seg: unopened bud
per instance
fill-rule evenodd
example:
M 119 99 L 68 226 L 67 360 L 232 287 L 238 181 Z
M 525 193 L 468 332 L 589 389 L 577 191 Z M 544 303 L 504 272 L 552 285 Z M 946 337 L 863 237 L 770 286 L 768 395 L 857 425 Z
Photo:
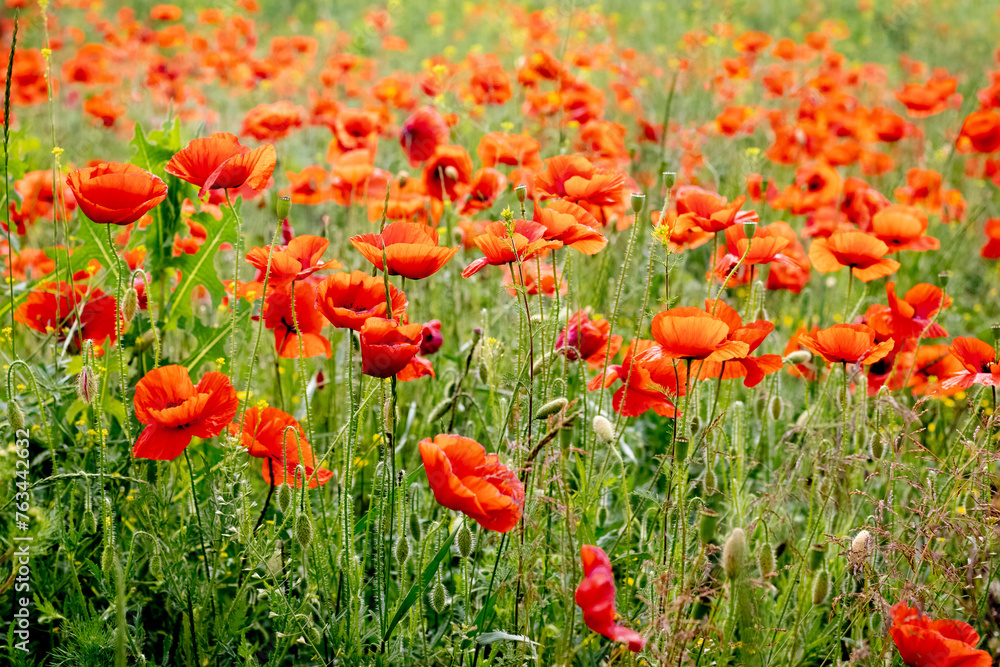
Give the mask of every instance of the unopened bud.
M 409 542 L 405 535 L 401 535 L 397 540 L 394 549 L 394 555 L 400 569 L 404 568 L 410 553 L 410 547 Z
M 444 417 L 452 407 L 453 399 L 450 397 L 442 400 L 434 407 L 429 416 L 429 421 L 434 422 Z
M 149 569 L 151 574 L 157 579 L 161 579 L 163 575 L 163 559 L 158 553 L 154 553 L 149 561 Z
M 527 189 L 526 185 L 522 184 L 514 188 L 514 192 L 516 197 L 519 202 L 523 204 L 526 200 L 527 196 Z
M 431 604 L 436 613 L 441 614 L 448 605 L 447 592 L 443 584 L 439 581 L 432 590 L 431 599 Z
M 614 427 L 608 419 L 600 415 L 596 415 L 593 419 L 592 423 L 594 432 L 599 439 L 606 443 L 611 443 L 614 439 Z
M 277 493 L 277 503 L 280 510 L 283 514 L 287 514 L 287 511 L 292 501 L 292 491 L 289 485 L 284 483 L 279 486 Z
M 767 576 L 774 573 L 775 567 L 775 555 L 773 547 L 766 541 L 762 546 L 758 555 L 758 562 L 762 576 L 766 577 Z
M 829 576 L 826 570 L 822 569 L 817 572 L 814 578 L 812 588 L 812 603 L 817 606 L 822 604 L 825 600 L 829 591 Z
M 96 400 L 99 390 L 99 384 L 98 377 L 92 366 L 85 364 L 80 372 L 77 376 L 77 392 L 78 396 L 83 403 L 90 406 Z
M 11 428 L 15 431 L 23 429 L 25 425 L 25 417 L 22 409 L 16 398 L 12 398 L 8 401 L 7 408 L 7 415 Z
M 297 518 L 295 525 L 295 534 L 296 540 L 302 549 L 307 549 L 312 541 L 313 533 L 313 525 L 310 516 L 306 513 L 302 511 Z
M 703 425 L 701 418 L 697 415 L 692 417 L 689 423 L 689 429 L 691 436 L 697 436 L 702 429 Z
M 645 205 L 645 195 L 641 193 L 631 193 L 631 207 L 633 212 L 637 214 L 641 212 Z
M 796 350 L 784 357 L 783 362 L 794 365 L 800 365 L 809 362 L 812 358 L 812 353 L 806 350 Z
M 459 173 L 456 167 L 452 165 L 447 165 L 443 171 L 446 178 L 454 181 L 458 179 Z
M 474 546 L 474 541 L 473 536 L 467 525 L 464 522 L 456 537 L 459 552 L 464 559 L 469 558 Z
M 414 513 L 409 514 L 409 524 L 410 532 L 414 540 L 419 543 L 422 538 L 422 531 L 419 517 Z
M 783 408 L 783 402 L 779 396 L 773 396 L 769 403 L 769 412 L 772 419 L 776 421 L 781 419 Z
M 96 531 L 97 525 L 95 513 L 93 511 L 91 507 L 87 507 L 84 512 L 83 519 L 83 530 L 87 533 L 93 533 Z
M 126 331 L 129 327 L 138 310 L 138 295 L 135 287 L 129 287 L 126 291 L 122 299 L 121 307 L 122 325 L 122 332 Z
M 872 537 L 868 530 L 862 530 L 856 535 L 851 544 L 848 556 L 848 560 L 849 564 L 856 572 L 863 569 L 872 545 Z
M 535 412 L 535 420 L 541 420 L 558 413 L 568 405 L 568 400 L 563 397 L 559 397 L 548 402 L 543 405 Z
M 111 541 L 106 539 L 104 542 L 104 547 L 101 558 L 101 569 L 105 576 L 110 579 L 115 563 L 114 545 Z
M 288 218 L 291 208 L 291 197 L 279 197 L 275 199 L 274 208 L 275 214 L 278 221 L 283 221 Z
M 734 580 L 742 573 L 747 555 L 747 545 L 745 531 L 741 528 L 735 528 L 730 535 L 724 546 L 722 558 L 724 571 L 726 575 L 730 580 Z

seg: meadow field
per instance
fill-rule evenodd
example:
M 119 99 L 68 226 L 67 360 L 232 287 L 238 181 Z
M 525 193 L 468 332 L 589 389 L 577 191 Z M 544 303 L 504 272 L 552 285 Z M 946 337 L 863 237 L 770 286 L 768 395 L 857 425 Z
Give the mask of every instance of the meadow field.
M 209 0 L 5 0 L 0 8 L 0 81 L 4 95 L 0 327 L 0 430 L 0 664 L 16 666 L 339 666 L 988 667 L 1000 664 L 1000 417 L 1000 5 L 982 0 L 752 0 L 545 2 Z

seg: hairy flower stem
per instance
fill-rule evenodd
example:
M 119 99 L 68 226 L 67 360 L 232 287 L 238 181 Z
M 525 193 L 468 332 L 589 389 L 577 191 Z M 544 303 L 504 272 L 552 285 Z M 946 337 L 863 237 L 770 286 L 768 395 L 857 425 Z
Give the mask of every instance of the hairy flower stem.
M 293 323 L 298 341 L 298 351 L 297 360 L 299 368 L 299 376 L 302 393 L 302 397 L 305 407 L 305 416 L 307 440 L 311 441 L 313 437 L 312 427 L 311 408 L 308 393 L 308 382 L 306 374 L 303 337 L 299 326 L 295 304 L 295 289 L 296 281 L 292 281 L 291 286 L 291 304 Z
M 191 495 L 199 531 L 199 541 L 202 553 L 206 578 L 209 584 L 209 596 L 211 607 L 212 621 L 208 629 L 209 643 L 211 646 L 216 620 L 215 589 L 204 538 L 204 531 L 201 518 L 199 502 L 195 487 L 195 477 L 192 462 L 187 448 L 184 448 L 184 454 L 189 472 L 191 484 Z
M 10 303 L 11 333 L 9 337 L 11 348 L 11 358 L 16 359 L 15 343 L 13 334 L 15 325 L 14 286 L 12 251 L 13 246 L 12 241 L 10 214 L 11 205 L 9 177 L 8 173 L 9 151 L 10 118 L 12 74 L 18 30 L 18 23 L 15 17 L 11 46 L 6 73 L 4 103 L 4 133 L 3 137 L 4 155 L 4 207 L 7 236 L 8 272 L 8 295 Z M 50 97 L 50 113 L 51 111 L 51 83 L 49 83 Z M 48 24 L 43 19 L 43 24 Z
M 239 273 L 240 257 L 243 237 L 241 216 L 231 200 L 228 188 L 224 189 L 228 207 L 233 214 L 236 222 L 236 241 L 234 247 L 234 272 L 231 323 L 230 367 L 229 374 L 231 383 L 235 378 L 236 368 L 236 334 L 239 306 Z M 294 283 L 293 285 L 293 315 L 294 313 Z M 279 230 L 282 225 L 279 220 Z
M 115 259 L 117 276 L 115 324 L 116 344 L 117 350 L 122 402 L 125 407 L 125 417 L 123 423 L 130 449 L 133 445 L 131 426 L 131 412 L 127 395 L 128 383 L 122 343 L 122 333 L 121 329 L 122 319 L 121 307 L 122 299 L 122 285 L 123 269 L 120 255 L 116 248 L 111 229 L 111 225 L 105 225 L 107 230 L 109 250 Z

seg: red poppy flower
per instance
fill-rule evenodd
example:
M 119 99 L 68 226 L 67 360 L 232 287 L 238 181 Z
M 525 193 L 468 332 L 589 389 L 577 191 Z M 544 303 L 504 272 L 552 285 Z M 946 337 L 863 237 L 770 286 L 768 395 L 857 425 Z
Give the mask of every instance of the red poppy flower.
M 125 225 L 136 221 L 165 199 L 167 194 L 167 185 L 160 179 L 135 165 L 111 162 L 75 170 L 68 175 L 67 184 L 72 191 L 82 212 L 94 223 Z
M 581 545 L 581 556 L 584 578 L 576 590 L 575 597 L 576 604 L 582 609 L 584 622 L 591 630 L 614 641 L 627 643 L 631 651 L 640 652 L 645 644 L 645 639 L 638 633 L 617 623 L 616 600 L 616 590 L 611 562 L 605 552 L 597 546 Z
M 205 439 L 213 437 L 222 432 L 235 416 L 238 406 L 237 394 L 226 375 L 218 372 L 208 372 L 195 387 L 187 370 L 181 365 L 167 365 L 148 372 L 136 385 L 134 404 L 137 419 L 147 426 L 136 440 L 133 450 L 133 457 L 156 460 L 173 460 L 182 453 L 194 437 Z
M 981 257 L 988 259 L 1000 259 L 1000 218 L 993 218 L 986 220 L 984 228 L 987 238 L 980 251 Z
M 900 268 L 899 262 L 884 257 L 889 251 L 888 246 L 882 241 L 875 237 L 860 231 L 837 232 L 826 239 L 816 238 L 810 243 L 809 258 L 815 269 L 821 273 L 831 273 L 850 266 L 854 276 L 865 283 L 892 274 Z
M 586 311 L 578 311 L 571 317 L 567 326 L 559 334 L 556 341 L 555 350 L 564 355 L 572 362 L 582 358 L 593 369 L 601 367 L 608 356 L 613 357 L 619 350 L 623 341 L 620 335 L 611 335 L 609 344 L 610 323 L 607 319 L 591 320 Z
M 419 109 L 403 123 L 400 134 L 400 144 L 411 165 L 414 166 L 430 158 L 435 152 L 438 146 L 445 144 L 448 140 L 449 134 L 449 128 L 443 117 L 432 107 L 426 106 Z
M 388 272 L 392 275 L 400 275 L 406 278 L 416 280 L 426 278 L 440 270 L 458 251 L 459 247 L 446 247 L 438 245 L 439 235 L 437 230 L 421 223 L 401 222 L 394 222 L 385 226 L 381 234 L 370 233 L 352 237 L 350 241 L 355 248 L 379 270 L 383 270 L 383 248 L 388 264 Z
M 337 260 L 323 262 L 321 258 L 330 242 L 324 238 L 310 235 L 301 235 L 294 238 L 285 246 L 275 246 L 273 252 L 266 246 L 252 248 L 246 255 L 247 261 L 262 272 L 267 271 L 269 251 L 271 255 L 269 286 L 282 286 L 294 281 L 300 281 L 321 270 L 343 268 Z
M 975 384 L 994 387 L 1000 386 L 1000 362 L 997 357 L 997 353 L 992 345 L 973 337 L 957 337 L 951 342 L 950 350 L 964 368 L 943 382 L 943 389 L 967 389 Z
M 306 115 L 305 109 L 286 100 L 283 100 L 272 104 L 261 104 L 249 111 L 244 118 L 242 130 L 242 134 L 248 134 L 259 141 L 273 141 L 287 136 L 292 130 L 301 126 Z
M 427 194 L 439 201 L 443 200 L 445 194 L 452 201 L 456 200 L 465 189 L 472 177 L 472 162 L 467 152 L 462 146 L 446 145 L 439 145 L 425 166 L 423 172 L 423 180 Z
M 915 118 L 928 117 L 944 111 L 947 107 L 949 99 L 957 90 L 957 80 L 949 77 L 935 77 L 928 80 L 926 84 L 906 84 L 903 90 L 894 93 L 896 99 L 906 107 L 908 115 Z
M 651 326 L 653 336 L 659 345 L 651 349 L 644 358 L 649 360 L 660 359 L 723 361 L 745 357 L 750 349 L 746 342 L 728 339 L 731 332 L 730 327 L 724 320 L 698 308 L 680 307 L 658 313 L 653 319 Z
M 477 148 L 477 152 L 484 167 L 494 167 L 498 164 L 535 169 L 541 166 L 539 155 L 540 143 L 535 139 L 526 135 L 517 135 L 492 132 L 483 136 Z
M 957 144 L 960 151 L 967 152 L 971 149 L 979 153 L 993 153 L 1000 149 L 1000 114 L 993 109 L 974 111 L 965 118 Z
M 886 286 L 888 305 L 868 317 L 879 321 L 872 324 L 873 328 L 887 330 L 898 339 L 923 337 L 928 339 L 948 336 L 947 331 L 938 323 L 931 324 L 931 320 L 942 308 L 950 306 L 952 302 L 951 298 L 945 295 L 941 289 L 928 283 L 920 283 L 911 288 L 902 299 L 896 295 L 894 282 L 888 282 Z
M 608 241 L 597 229 L 581 222 L 571 212 L 561 211 L 559 204 L 569 205 L 588 218 L 593 219 L 592 215 L 583 208 L 568 202 L 554 202 L 555 206 L 546 207 L 536 206 L 534 210 L 534 221 L 543 225 L 546 229 L 544 239 L 560 241 L 564 246 L 571 247 L 587 255 L 593 255 L 599 252 L 607 245 Z
M 619 173 L 597 168 L 585 157 L 578 155 L 560 155 L 545 159 L 545 171 L 537 175 L 535 181 L 536 194 L 542 198 L 558 198 L 577 203 L 584 202 L 594 206 L 610 206 L 619 202 L 625 187 L 625 176 Z
M 891 205 L 876 213 L 871 220 L 871 233 L 889 247 L 889 252 L 894 252 L 898 250 L 909 250 L 918 251 L 935 250 L 940 247 L 940 242 L 936 238 L 926 235 L 928 220 L 926 212 L 916 206 Z
M 432 362 L 424 357 L 417 354 L 399 372 L 396 377 L 399 382 L 408 382 L 413 381 L 425 376 L 436 377 Z
M 485 256 L 474 261 L 462 272 L 462 276 L 468 278 L 489 265 L 501 265 L 524 261 L 545 250 L 561 247 L 562 242 L 545 240 L 546 227 L 538 223 L 518 219 L 513 221 L 513 234 L 504 222 L 495 222 L 487 225 L 483 233 L 475 237 L 474 242 Z
M 612 406 L 615 411 L 626 417 L 639 416 L 650 410 L 663 417 L 674 417 L 677 413 L 674 403 L 666 396 L 682 396 L 686 393 L 685 370 L 683 366 L 675 367 L 665 359 L 652 362 L 640 361 L 656 345 L 655 341 L 634 339 L 626 349 L 622 365 L 608 365 L 606 376 L 596 375 L 588 384 L 588 391 L 594 391 L 602 387 L 609 387 L 617 380 L 621 380 L 623 384 L 613 395 Z
M 730 329 L 728 340 L 745 342 L 749 347 L 747 356 L 727 362 L 706 361 L 699 365 L 699 379 L 722 377 L 723 379 L 744 378 L 744 386 L 753 387 L 760 383 L 765 377 L 780 370 L 783 364 L 782 357 L 775 354 L 767 354 L 756 357 L 748 356 L 757 349 L 774 329 L 774 323 L 764 320 L 758 320 L 744 324 L 739 314 L 727 304 L 721 301 L 705 299 L 705 311 L 723 320 Z
M 901 601 L 890 609 L 893 623 L 890 629 L 890 633 L 904 663 L 911 667 L 989 667 L 994 663 L 988 652 L 975 649 L 980 640 L 978 633 L 969 625 L 961 621 L 948 619 L 932 620 L 920 613 L 918 609 L 909 607 Z
M 474 440 L 457 435 L 441 434 L 432 439 L 427 437 L 418 444 L 429 484 L 437 502 L 446 508 L 461 512 L 474 520 L 485 529 L 505 533 L 513 529 L 520 521 L 524 502 L 524 491 L 522 483 L 510 469 L 500 463 L 497 454 L 487 454 L 482 446 Z
M 499 195 L 505 190 L 507 183 L 507 178 L 500 172 L 492 168 L 484 168 L 477 171 L 474 175 L 466 193 L 462 198 L 457 207 L 460 215 L 471 215 L 492 207 Z
M 15 311 L 15 320 L 40 333 L 46 334 L 56 332 L 57 341 L 65 341 L 67 336 L 72 333 L 71 348 L 78 352 L 80 340 L 91 340 L 97 348 L 107 339 L 112 345 L 116 338 L 115 318 L 117 311 L 116 299 L 99 289 L 90 289 L 85 285 L 60 282 L 45 284 L 31 291 L 24 302 Z M 73 331 L 75 324 L 79 331 Z M 104 354 L 98 349 L 97 355 Z
M 426 355 L 433 354 L 439 350 L 443 343 L 443 336 L 441 330 L 442 324 L 440 320 L 433 320 L 423 324 L 421 335 L 420 354 Z
M 317 307 L 330 323 L 339 328 L 348 328 L 359 332 L 368 317 L 387 318 L 387 309 L 384 280 L 380 277 L 373 276 L 361 271 L 354 271 L 350 273 L 343 272 L 332 274 L 318 284 Z M 390 284 L 389 289 L 393 315 L 398 316 L 405 311 L 408 304 L 405 294 Z
M 298 358 L 300 354 L 304 357 L 320 356 L 331 357 L 332 350 L 330 342 L 320 334 L 325 321 L 316 304 L 316 291 L 311 283 L 302 281 L 295 285 L 295 310 L 293 314 L 290 286 L 268 291 L 263 309 L 264 322 L 266 327 L 274 332 L 276 350 L 281 358 Z
M 685 186 L 678 188 L 676 195 L 676 209 L 679 216 L 690 215 L 692 222 L 706 232 L 716 233 L 724 230 L 737 223 L 756 222 L 759 218 L 755 211 L 739 211 L 747 199 L 745 195 L 737 198 L 731 203 L 719 194 L 708 191 L 696 186 Z
M 294 488 L 301 488 L 303 479 L 309 479 L 309 489 L 324 484 L 332 478 L 333 473 L 325 468 L 316 469 L 315 457 L 302 426 L 290 415 L 274 407 L 248 407 L 245 412 L 242 424 L 230 423 L 229 434 L 236 435 L 242 431 L 241 443 L 252 456 L 263 459 L 262 476 L 268 484 L 275 486 L 287 483 Z M 298 439 L 291 433 L 285 433 L 288 426 L 294 427 Z M 295 469 L 301 464 L 306 472 L 304 476 Z
M 830 363 L 839 363 L 865 365 L 870 365 L 882 359 L 892 350 L 894 343 L 893 338 L 876 344 L 876 331 L 866 324 L 836 324 L 828 328 L 819 330 L 814 334 L 800 334 L 797 339 L 800 345 L 813 353 L 821 356 Z
M 402 371 L 419 351 L 422 329 L 420 324 L 401 324 L 396 321 L 377 317 L 369 317 L 360 330 L 360 342 L 362 361 L 362 372 L 370 376 L 382 378 L 390 377 Z
M 209 189 L 220 189 L 239 188 L 245 184 L 254 190 L 261 190 L 266 187 L 276 165 L 276 153 L 273 145 L 267 144 L 254 149 L 241 145 L 237 136 L 229 133 L 219 133 L 203 138 L 194 139 L 183 149 L 174 155 L 164 168 L 166 172 L 200 187 L 199 196 L 204 196 Z

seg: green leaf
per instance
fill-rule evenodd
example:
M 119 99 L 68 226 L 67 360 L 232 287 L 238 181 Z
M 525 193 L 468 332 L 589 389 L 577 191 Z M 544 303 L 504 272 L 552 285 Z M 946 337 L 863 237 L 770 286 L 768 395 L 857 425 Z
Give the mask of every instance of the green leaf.
M 170 261 L 169 267 L 181 270 L 181 281 L 174 290 L 168 309 L 168 317 L 164 328 L 166 332 L 175 329 L 180 318 L 192 315 L 191 296 L 195 286 L 200 285 L 206 288 L 214 303 L 220 304 L 225 295 L 225 287 L 215 266 L 215 258 L 222 243 L 235 244 L 237 240 L 235 216 L 229 207 L 224 207 L 222 220 L 217 220 L 209 214 L 203 213 L 193 216 L 193 220 L 203 225 L 206 231 L 207 237 L 204 243 L 194 255 L 185 254 Z
M 383 641 L 387 641 L 395 628 L 412 606 L 427 589 L 444 558 L 449 555 L 451 545 L 458 532 L 457 527 L 448 537 L 436 555 L 428 564 L 419 580 L 415 582 L 399 605 L 383 636 Z
M 230 353 L 231 329 L 231 322 L 227 318 L 225 326 L 215 327 L 209 327 L 201 323 L 197 317 L 179 319 L 180 328 L 196 337 L 199 343 L 198 350 L 181 364 L 191 371 L 195 371 L 203 362 L 210 361 L 222 357 L 229 358 Z M 252 310 L 248 307 L 239 314 L 236 324 L 237 350 L 241 342 L 246 340 L 246 324 Z M 229 363 L 236 363 L 232 359 Z
M 154 174 L 162 173 L 163 168 L 173 155 L 181 149 L 180 130 L 177 119 L 171 122 L 165 123 L 163 130 L 150 132 L 147 138 L 139 122 L 135 126 L 135 134 L 130 144 L 135 150 L 135 154 L 132 159 L 132 163 Z
M 502 631 L 492 631 L 481 634 L 475 640 L 479 644 L 489 645 L 497 641 L 505 641 L 520 642 L 535 646 L 540 644 L 531 640 L 526 636 L 509 634 Z

